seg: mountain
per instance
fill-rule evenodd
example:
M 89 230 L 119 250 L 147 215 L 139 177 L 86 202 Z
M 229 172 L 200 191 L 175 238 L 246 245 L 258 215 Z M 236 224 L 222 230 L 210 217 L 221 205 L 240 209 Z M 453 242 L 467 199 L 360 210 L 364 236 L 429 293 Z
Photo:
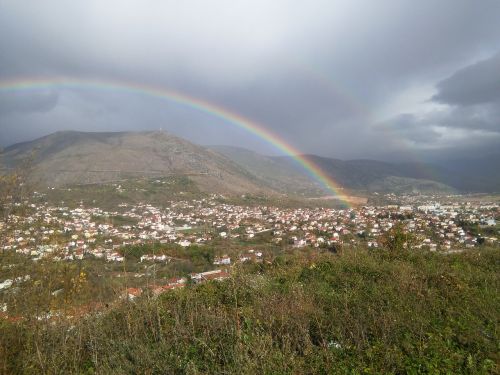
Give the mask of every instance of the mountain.
M 451 185 L 462 191 L 481 192 L 500 192 L 500 153 L 496 153 L 490 155 L 479 157 L 473 157 L 458 159 L 443 161 L 439 162 L 435 169 L 440 171 L 442 178 L 446 180 Z
M 455 191 L 455 187 L 449 186 L 445 180 L 436 180 L 430 171 L 437 170 L 430 167 L 413 164 L 396 164 L 372 160 L 344 160 L 322 157 L 314 155 L 304 155 L 311 161 L 320 167 L 323 171 L 340 185 L 351 190 L 374 192 L 410 193 L 414 192 L 427 193 L 449 193 Z M 211 148 L 233 160 L 258 178 L 267 181 L 277 190 L 287 192 L 293 192 L 316 193 L 322 189 L 320 185 L 310 180 L 303 169 L 290 157 L 285 156 L 273 157 L 261 155 L 257 153 L 236 147 L 220 146 L 212 146 Z
M 278 158 L 269 157 L 243 148 L 228 146 L 210 146 L 211 149 L 224 155 L 235 162 L 248 171 L 264 184 L 277 191 L 298 194 L 324 194 L 324 188 L 310 177 L 304 173 L 304 171 L 293 164 L 291 160 L 287 162 Z
M 451 193 L 456 191 L 455 186 L 450 186 L 446 180 L 440 180 L 437 178 L 440 174 L 431 172 L 436 169 L 428 165 L 412 164 L 408 163 L 404 164 L 391 163 L 367 159 L 347 160 L 347 161 L 336 159 L 321 157 L 313 155 L 309 155 L 306 157 L 320 167 L 326 174 L 330 176 L 340 185 L 353 190 L 362 190 L 373 192 L 414 193 L 425 193 L 429 194 L 438 193 Z
M 4 149 L 0 155 L 3 168 L 12 168 L 31 156 L 35 180 L 47 186 L 101 183 L 141 177 L 186 176 L 195 183 L 198 189 L 205 192 L 234 193 L 287 193 L 296 195 L 317 196 L 328 194 L 324 187 L 312 179 L 307 173 L 292 157 L 278 156 L 267 156 L 242 148 L 226 146 L 203 147 L 162 131 L 98 133 L 69 131 L 62 131 L 28 142 L 16 144 Z M 490 192 L 500 191 L 500 155 L 487 158 L 449 161 L 438 164 L 392 163 L 373 160 L 343 160 L 310 155 L 304 155 L 340 185 L 348 190 L 371 192 L 413 193 Z
M 146 176 L 150 177 L 176 175 L 188 175 L 202 191 L 238 193 L 263 191 L 265 189 L 258 180 L 243 168 L 226 157 L 209 149 L 194 144 L 165 132 L 130 132 L 96 133 L 69 131 L 62 131 L 28 142 L 16 144 L 4 149 L 2 155 L 4 168 L 12 168 L 33 154 L 32 164 L 36 181 L 52 186 L 99 183 Z

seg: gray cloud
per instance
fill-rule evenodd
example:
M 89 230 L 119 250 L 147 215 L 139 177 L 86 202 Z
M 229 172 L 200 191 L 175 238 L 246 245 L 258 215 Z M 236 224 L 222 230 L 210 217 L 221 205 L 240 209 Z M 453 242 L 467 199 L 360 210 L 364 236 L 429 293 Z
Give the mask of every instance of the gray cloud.
M 57 92 L 54 90 L 42 90 L 35 92 L 0 92 L 0 116 L 3 116 L 16 113 L 45 112 L 49 112 L 57 105 L 59 97 Z
M 378 131 L 387 134 L 402 141 L 409 148 L 418 153 L 431 152 L 435 157 L 439 152 L 446 154 L 486 155 L 492 153 L 497 153 L 500 146 L 500 54 L 496 53 L 489 57 L 461 68 L 436 84 L 437 93 L 430 98 L 429 103 L 439 103 L 440 107 L 421 113 L 406 113 L 395 116 L 375 126 Z
M 458 71 L 448 78 L 438 83 L 438 93 L 431 98 L 437 102 L 446 104 L 464 106 L 474 105 L 488 103 L 495 103 L 497 106 L 500 99 L 500 53 L 499 53 L 487 59 L 468 66 Z
M 385 138 L 385 150 L 380 150 L 379 155 L 388 160 L 401 159 L 434 161 L 432 160 L 463 159 L 487 156 L 493 154 L 498 154 L 500 142 L 500 133 L 499 129 L 488 130 L 475 127 L 450 127 L 448 123 L 453 123 L 454 119 L 453 114 L 446 115 L 434 113 L 419 117 L 413 114 L 404 114 L 391 119 L 376 127 L 378 134 L 376 139 Z
M 390 125 L 389 126 L 392 132 L 402 139 L 418 144 L 428 145 L 440 141 L 442 135 L 436 129 L 435 119 L 429 118 L 420 119 L 412 114 L 402 114 L 389 121 L 389 124 L 384 124 L 384 126 Z
M 82 1 L 49 0 L 42 2 L 0 0 L 0 81 L 25 77 L 51 77 L 102 78 L 169 88 L 213 103 L 257 121 L 302 151 L 336 157 L 383 157 L 389 153 L 404 154 L 440 150 L 445 154 L 459 149 L 460 134 L 471 131 L 475 142 L 487 142 L 482 135 L 498 131 L 498 92 L 493 80 L 497 77 L 499 55 L 483 60 L 500 50 L 500 2 L 493 0 L 477 2 L 466 0 L 419 1 L 403 0 L 364 1 L 360 0 L 270 1 L 195 0 L 175 1 L 90 0 Z M 0 97 L 0 144 L 5 145 L 63 129 L 96 130 L 135 130 L 163 128 L 196 142 L 211 144 L 233 144 L 271 153 L 277 151 L 255 137 L 217 118 L 171 102 L 125 93 L 83 89 L 77 90 L 54 89 L 51 93 L 30 90 L 19 95 L 3 92 Z M 441 103 L 446 107 L 438 111 L 412 113 L 390 104 L 414 85 L 438 88 L 433 101 Z M 383 132 L 374 114 L 382 107 L 388 107 L 392 118 L 384 122 Z

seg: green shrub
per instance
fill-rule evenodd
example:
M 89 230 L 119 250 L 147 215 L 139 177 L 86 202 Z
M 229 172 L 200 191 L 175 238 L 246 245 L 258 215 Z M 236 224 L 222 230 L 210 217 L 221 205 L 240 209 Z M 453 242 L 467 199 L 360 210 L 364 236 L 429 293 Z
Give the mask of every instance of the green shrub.
M 59 321 L 55 324 L 27 320 L 16 323 L 0 322 L 0 368 L 3 373 L 166 374 L 238 373 L 245 374 L 305 374 L 454 373 L 485 374 L 498 372 L 499 352 L 498 326 L 500 302 L 498 293 L 500 254 L 497 250 L 482 250 L 447 256 L 423 252 L 407 252 L 402 256 L 388 256 L 384 251 L 346 250 L 341 254 L 293 254 L 278 257 L 273 263 L 235 269 L 231 278 L 223 282 L 209 282 L 166 293 L 155 299 L 142 298 L 133 303 L 125 302 L 77 321 Z

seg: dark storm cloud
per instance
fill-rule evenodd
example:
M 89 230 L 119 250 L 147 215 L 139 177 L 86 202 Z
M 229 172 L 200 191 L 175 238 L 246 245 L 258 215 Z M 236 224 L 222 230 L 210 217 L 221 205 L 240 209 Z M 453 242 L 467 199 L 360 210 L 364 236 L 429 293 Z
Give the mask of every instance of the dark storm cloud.
M 433 148 L 448 152 L 467 139 L 485 143 L 484 134 L 497 132 L 498 98 L 494 79 L 499 55 L 483 60 L 500 50 L 500 2 L 495 0 L 472 1 L 466 0 L 405 0 L 364 1 L 360 0 L 271 1 L 197 0 L 173 1 L 91 0 L 81 1 L 51 0 L 36 2 L 20 0 L 0 0 L 0 80 L 27 77 L 50 77 L 103 78 L 169 88 L 219 105 L 260 123 L 303 151 L 337 157 L 377 157 L 386 153 L 421 152 Z M 20 96 L 0 95 L 0 143 L 4 145 L 62 129 L 99 130 L 135 130 L 164 128 L 196 142 L 246 146 L 265 152 L 276 152 L 263 142 L 220 119 L 171 102 L 128 94 L 86 90 L 55 90 L 51 93 L 27 92 Z M 438 87 L 433 103 L 440 102 L 443 109 L 420 112 L 398 107 L 409 88 Z M 415 98 L 415 108 L 434 94 L 429 91 L 428 96 Z M 385 118 L 377 116 L 382 107 Z
M 449 159 L 462 159 L 486 156 L 498 153 L 500 142 L 500 131 L 496 129 L 483 129 L 477 126 L 472 128 L 469 122 L 467 127 L 456 127 L 454 121 L 461 119 L 455 114 L 432 113 L 419 117 L 413 114 L 402 114 L 386 121 L 382 124 L 378 124 L 375 128 L 377 132 L 375 139 L 385 138 L 385 149 L 379 151 L 380 157 L 390 160 L 404 158 L 427 161 Z
M 390 127 L 393 131 L 411 134 L 416 138 L 423 139 L 431 136 L 427 135 L 430 128 L 437 128 L 467 132 L 482 131 L 496 133 L 500 133 L 500 125 L 499 121 L 500 115 L 500 103 L 496 103 L 492 105 L 485 105 L 470 107 L 466 107 L 448 108 L 429 112 L 419 116 L 412 114 L 405 114 L 399 115 L 385 122 L 381 127 Z M 421 131 L 421 135 L 417 134 Z
M 500 53 L 491 57 L 461 69 L 448 78 L 438 83 L 438 93 L 433 96 L 433 100 L 437 102 L 452 105 L 465 106 L 489 103 L 495 103 L 497 106 L 500 99 Z
M 460 128 L 470 130 L 482 130 L 500 133 L 500 99 L 498 101 L 486 104 L 453 108 L 448 115 L 442 117 L 441 124 L 449 128 Z
M 437 83 L 437 93 L 431 97 L 431 101 L 443 105 L 424 113 L 412 113 L 399 115 L 380 124 L 376 128 L 383 131 L 389 130 L 400 137 L 412 143 L 416 148 L 427 149 L 431 148 L 445 150 L 452 148 L 463 149 L 467 144 L 477 152 L 488 153 L 500 147 L 500 54 L 497 53 L 490 57 L 469 65 L 456 71 L 447 78 Z

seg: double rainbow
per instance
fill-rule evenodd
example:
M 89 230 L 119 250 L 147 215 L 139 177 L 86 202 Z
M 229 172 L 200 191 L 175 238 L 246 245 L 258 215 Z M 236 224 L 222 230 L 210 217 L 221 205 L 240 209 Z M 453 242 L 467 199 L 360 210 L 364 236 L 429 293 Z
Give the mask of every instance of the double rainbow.
M 168 89 L 135 83 L 106 80 L 63 78 L 51 78 L 49 79 L 19 79 L 0 81 L 0 93 L 56 88 L 106 90 L 104 91 L 118 91 L 132 94 L 136 94 L 163 99 L 200 111 L 221 119 L 240 128 L 245 130 L 270 144 L 280 151 L 294 159 L 310 176 L 330 191 L 347 205 L 350 206 L 350 197 L 343 193 L 340 186 L 299 150 L 262 125 L 222 107 L 198 98 Z

